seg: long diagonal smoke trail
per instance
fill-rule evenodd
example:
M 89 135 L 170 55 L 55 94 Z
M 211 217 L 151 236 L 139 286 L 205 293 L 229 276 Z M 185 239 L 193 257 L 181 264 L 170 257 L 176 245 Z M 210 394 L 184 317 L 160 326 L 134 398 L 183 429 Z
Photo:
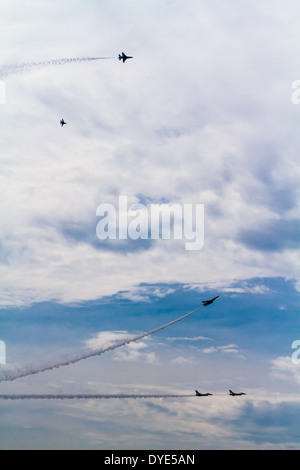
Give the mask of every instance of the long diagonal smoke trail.
M 37 374 L 79 362 L 86 359 L 96 356 L 98 356 L 106 352 L 111 351 L 154 334 L 167 328 L 187 318 L 197 312 L 201 307 L 198 308 L 187 314 L 173 321 L 148 332 L 139 335 L 126 338 L 122 341 L 104 348 L 94 349 L 83 349 L 77 352 L 57 358 L 42 364 L 36 364 L 20 367 L 12 371 L 3 372 L 3 373 L 0 377 L 0 382 L 11 381 L 28 376 Z
M 43 394 L 41 395 L 0 395 L 0 400 L 59 400 L 90 400 L 113 399 L 149 399 L 172 398 L 188 398 L 197 397 L 194 395 L 188 394 L 175 394 L 173 395 L 169 394 L 137 395 L 128 395 L 124 394 L 114 395 L 92 394 L 67 394 L 65 395 L 61 394 L 57 395 L 49 394 Z
M 17 65 L 12 65 L 4 66 L 0 67 L 0 78 L 4 78 L 11 75 L 23 73 L 33 71 L 33 70 L 45 68 L 51 66 L 57 66 L 75 63 L 96 61 L 103 60 L 110 60 L 114 57 L 86 57 L 84 58 L 73 58 L 51 59 L 46 61 L 25 63 Z

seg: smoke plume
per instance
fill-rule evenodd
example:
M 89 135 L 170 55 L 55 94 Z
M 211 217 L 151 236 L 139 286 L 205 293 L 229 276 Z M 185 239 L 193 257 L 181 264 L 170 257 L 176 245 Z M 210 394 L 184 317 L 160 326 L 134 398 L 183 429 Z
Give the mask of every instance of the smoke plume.
M 129 395 L 123 394 L 115 395 L 93 394 L 60 394 L 56 395 L 52 394 L 43 394 L 39 395 L 37 394 L 27 395 L 0 395 L 0 400 L 58 400 L 89 400 L 112 399 L 148 399 L 171 398 L 188 398 L 195 397 L 195 395 L 186 395 L 182 394 L 174 395 L 163 394 L 157 395 L 142 395 L 144 394 L 136 395 Z
M 57 66 L 75 63 L 84 62 L 88 62 L 102 60 L 107 60 L 114 59 L 111 57 L 87 57 L 83 58 L 70 58 L 54 59 L 50 59 L 46 61 L 25 63 L 17 65 L 12 65 L 4 66 L 0 67 L 0 78 L 4 78 L 11 75 L 23 73 L 30 72 L 34 70 L 41 69 L 51 66 Z
M 37 374 L 51 370 L 70 365 L 95 356 L 98 356 L 106 352 L 111 351 L 126 345 L 140 340 L 148 336 L 150 336 L 171 326 L 187 318 L 197 312 L 202 307 L 198 307 L 197 309 L 173 321 L 148 332 L 135 336 L 130 336 L 119 342 L 104 348 L 92 349 L 83 349 L 73 353 L 42 363 L 24 366 L 19 367 L 12 371 L 3 371 L 0 377 L 0 382 L 11 381 L 28 376 Z

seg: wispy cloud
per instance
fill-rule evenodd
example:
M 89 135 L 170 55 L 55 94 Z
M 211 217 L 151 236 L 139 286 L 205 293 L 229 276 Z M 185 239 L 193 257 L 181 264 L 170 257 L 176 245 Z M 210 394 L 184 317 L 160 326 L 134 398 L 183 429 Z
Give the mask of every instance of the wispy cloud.
M 235 353 L 233 354 L 239 353 L 239 350 L 237 345 L 233 344 L 228 344 L 230 345 L 218 346 L 217 347 L 213 346 L 208 348 L 205 348 L 201 349 L 201 352 L 205 354 L 209 354 L 218 352 L 227 353 Z
M 65 303 L 95 299 L 118 292 L 136 301 L 148 295 L 132 291 L 140 283 L 210 283 L 222 287 L 223 283 L 257 276 L 297 277 L 294 261 L 297 248 L 298 212 L 298 189 L 297 160 L 292 143 L 296 140 L 295 108 L 289 99 L 290 85 L 286 78 L 296 73 L 293 57 L 298 57 L 297 42 L 293 39 L 298 26 L 292 14 L 287 23 L 276 11 L 267 15 L 257 1 L 249 8 L 235 2 L 235 19 L 220 6 L 216 9 L 207 3 L 200 8 L 189 1 L 185 4 L 146 3 L 138 7 L 135 1 L 128 9 L 118 0 L 113 7 L 88 1 L 85 7 L 78 1 L 75 10 L 69 4 L 33 9 L 31 3 L 27 10 L 34 15 L 23 18 L 22 38 L 17 29 L 5 30 L 3 42 L 9 45 L 2 55 L 4 63 L 44 62 L 49 57 L 77 57 L 87 51 L 96 57 L 95 44 L 101 44 L 102 56 L 115 56 L 115 61 L 86 62 L 38 70 L 7 78 L 7 105 L 1 108 L 2 149 L 1 170 L 1 277 L 0 306 L 16 306 L 55 299 Z M 156 243 L 98 241 L 96 235 L 96 208 L 103 202 L 115 204 L 121 192 L 145 201 L 161 201 L 205 204 L 205 250 L 193 259 L 175 243 L 160 240 Z M 116 61 L 124 35 L 135 59 L 127 66 Z M 3 3 L 0 11 L 7 24 L 14 24 L 14 12 Z M 38 31 L 44 24 L 43 41 L 32 41 L 32 31 Z M 62 115 L 69 121 L 68 128 L 60 129 L 59 124 Z M 74 32 L 82 28 L 85 41 L 79 41 Z M 285 54 L 282 38 L 289 44 L 289 54 Z M 153 24 L 160 34 L 153 36 Z M 116 20 L 119 28 L 110 28 Z M 205 42 L 205 51 L 198 47 Z M 257 32 L 253 38 L 253 23 Z M 56 35 L 51 34 L 55 23 Z
M 0 423 L 3 447 L 43 445 L 56 446 L 107 448 L 113 446 L 174 446 L 178 442 L 187 448 L 259 448 L 299 448 L 298 399 L 286 403 L 291 387 L 297 387 L 299 374 L 286 356 L 286 345 L 297 328 L 295 293 L 287 280 L 292 280 L 300 291 L 298 266 L 299 196 L 299 155 L 295 146 L 299 133 L 299 107 L 291 103 L 291 83 L 299 78 L 299 6 L 297 0 L 264 2 L 232 0 L 230 10 L 225 2 L 166 1 L 158 0 L 97 2 L 93 0 L 36 1 L 2 0 L 0 5 L 1 39 L 1 66 L 44 62 L 50 58 L 112 56 L 116 59 L 66 64 L 62 67 L 28 67 L 26 72 L 5 77 L 6 105 L 1 105 L 0 214 L 0 288 L 1 334 L 9 336 L 8 360 L 23 359 L 26 346 L 36 358 L 44 347 L 57 351 L 60 340 L 68 352 L 75 342 L 89 336 L 88 353 L 134 339 L 130 332 L 166 315 L 202 300 L 202 294 L 220 293 L 224 300 L 202 314 L 200 322 L 183 324 L 164 344 L 142 338 L 139 346 L 127 346 L 108 357 L 109 367 L 100 370 L 97 361 L 80 362 L 69 368 L 68 384 L 63 369 L 53 369 L 49 381 L 34 376 L 22 381 L 22 389 L 46 392 L 54 385 L 63 394 L 65 386 L 85 392 L 114 388 L 117 393 L 165 389 L 189 394 L 195 382 L 206 388 L 227 389 L 227 381 L 248 392 L 243 402 L 220 396 L 214 401 L 161 402 L 156 408 L 146 402 L 67 403 L 45 405 L 35 414 L 29 406 L 4 408 Z M 205 249 L 193 255 L 173 241 L 98 241 L 96 208 L 103 203 L 117 204 L 120 193 L 144 202 L 205 204 Z M 90 308 L 102 301 L 124 307 L 121 312 Z M 130 63 L 120 64 L 116 56 L 123 48 L 135 57 Z M 14 377 L 18 370 L 10 365 L 0 372 Z M 19 382 L 1 384 L 14 394 Z M 257 382 L 262 391 L 259 396 L 247 386 Z M 62 130 L 58 122 L 63 116 L 68 123 Z M 281 288 L 277 292 L 275 278 L 281 278 Z M 71 309 L 59 315 L 61 304 Z M 57 366 L 55 360 L 45 367 Z M 247 361 L 240 360 L 247 351 Z
M 122 351 L 119 351 L 114 354 L 113 360 L 117 361 L 121 361 L 134 362 L 138 360 L 143 360 L 148 363 L 153 364 L 158 362 L 158 360 L 155 353 L 147 350 L 151 346 L 149 343 L 149 339 L 144 340 L 137 343 L 133 343 L 129 344 L 122 349 Z M 125 331 L 107 331 L 99 333 L 94 337 L 90 339 L 85 342 L 85 347 L 90 348 L 93 350 L 96 350 L 103 347 L 106 348 L 117 343 L 121 341 L 133 339 L 135 335 L 132 335 Z
M 271 365 L 270 376 L 275 379 L 284 381 L 288 381 L 292 380 L 296 383 L 300 384 L 300 369 L 299 365 L 295 365 L 292 361 L 292 357 L 285 357 L 281 356 L 271 361 Z
M 212 341 L 212 339 L 208 337 L 202 336 L 197 336 L 195 337 L 168 337 L 167 336 L 166 341 L 181 341 L 190 342 L 207 341 Z

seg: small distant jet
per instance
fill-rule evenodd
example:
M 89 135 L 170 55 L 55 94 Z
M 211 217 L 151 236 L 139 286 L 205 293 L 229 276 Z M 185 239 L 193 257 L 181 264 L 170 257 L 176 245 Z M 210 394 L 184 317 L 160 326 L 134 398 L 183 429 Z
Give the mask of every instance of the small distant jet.
M 134 57 L 128 56 L 123 52 L 122 51 L 122 55 L 120 54 L 119 53 L 119 57 L 118 57 L 121 62 L 122 59 L 124 64 L 125 63 L 127 59 L 131 59 Z
M 232 396 L 240 396 L 245 395 L 247 394 L 242 392 L 240 393 L 235 393 L 231 390 L 229 390 L 229 395 Z
M 61 126 L 62 127 L 67 124 L 64 120 L 63 118 L 60 122 Z
M 203 305 L 206 306 L 207 306 L 213 303 L 219 296 L 218 296 L 214 297 L 214 298 L 210 300 L 202 301 Z
M 197 390 L 195 390 L 195 393 L 197 397 L 201 397 L 212 396 L 212 394 L 210 393 L 204 393 L 206 394 L 201 393 Z

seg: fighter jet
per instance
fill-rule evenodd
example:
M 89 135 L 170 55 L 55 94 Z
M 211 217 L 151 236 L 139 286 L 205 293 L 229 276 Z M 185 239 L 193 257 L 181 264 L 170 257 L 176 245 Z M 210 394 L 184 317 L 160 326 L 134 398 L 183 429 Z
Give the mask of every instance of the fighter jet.
M 240 393 L 235 393 L 231 390 L 229 390 L 229 395 L 232 396 L 240 396 L 245 395 L 247 394 L 242 392 Z
M 133 58 L 134 57 L 128 56 L 123 52 L 122 51 L 122 55 L 120 54 L 119 53 L 119 57 L 118 57 L 121 62 L 122 59 L 124 64 L 128 58 L 129 59 Z
M 67 124 L 64 120 L 63 118 L 60 122 L 61 126 L 62 127 Z
M 206 306 L 207 306 L 213 303 L 219 296 L 218 296 L 214 297 L 214 298 L 210 300 L 202 301 L 203 305 Z
M 197 397 L 201 397 L 212 396 L 212 395 L 211 393 L 207 393 L 203 394 L 201 393 L 197 390 L 195 390 L 195 393 Z

